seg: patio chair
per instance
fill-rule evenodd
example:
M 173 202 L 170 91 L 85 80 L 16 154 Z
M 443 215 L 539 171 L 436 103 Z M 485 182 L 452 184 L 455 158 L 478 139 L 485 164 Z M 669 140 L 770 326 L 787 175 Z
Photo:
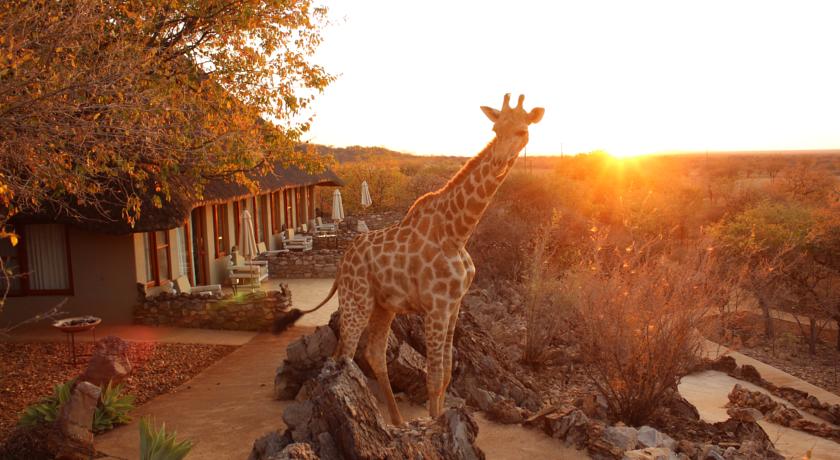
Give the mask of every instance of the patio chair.
M 260 288 L 260 283 L 264 280 L 268 278 L 268 273 L 263 271 L 259 265 L 230 265 L 228 273 L 231 285 L 235 295 L 241 287 L 251 289 L 252 292 Z
M 193 294 L 207 295 L 222 294 L 222 288 L 220 284 L 200 286 L 191 286 L 188 278 L 184 274 L 175 280 L 175 284 L 180 293 Z
M 288 249 L 268 250 L 265 242 L 261 242 L 257 244 L 258 255 L 263 256 L 263 255 L 270 256 L 278 254 L 290 252 Z
M 337 233 L 337 225 L 334 223 L 324 223 L 321 217 L 317 217 L 314 228 L 318 234 L 333 234 Z
M 262 273 L 268 274 L 268 261 L 262 260 L 245 260 L 244 256 L 238 253 L 234 253 L 234 256 L 232 262 L 235 267 L 259 267 L 259 271 Z
M 283 240 L 283 245 L 285 249 L 307 251 L 312 250 L 313 244 L 312 236 L 295 234 L 293 229 L 288 229 Z

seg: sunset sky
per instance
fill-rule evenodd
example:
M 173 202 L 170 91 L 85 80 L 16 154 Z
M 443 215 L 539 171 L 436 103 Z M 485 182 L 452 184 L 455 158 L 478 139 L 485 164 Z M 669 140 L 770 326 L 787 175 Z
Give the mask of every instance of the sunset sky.
M 419 154 L 475 155 L 492 137 L 491 124 L 480 111 L 479 105 L 500 106 L 503 93 L 526 94 L 525 107 L 545 106 L 544 121 L 532 127 L 528 154 L 567 153 L 604 149 L 618 155 L 680 150 L 840 149 L 840 3 L 833 1 L 587 1 L 406 1 L 342 0 L 331 5 L 333 24 L 315 60 L 340 77 L 315 103 L 315 121 L 309 137 L 312 142 L 338 146 L 359 145 L 379 146 Z

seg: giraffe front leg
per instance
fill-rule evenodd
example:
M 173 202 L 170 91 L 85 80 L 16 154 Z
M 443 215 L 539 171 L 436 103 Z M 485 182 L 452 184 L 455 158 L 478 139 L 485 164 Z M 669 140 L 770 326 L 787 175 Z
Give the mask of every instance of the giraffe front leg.
M 444 373 L 443 386 L 443 390 L 440 396 L 438 404 L 439 410 L 443 412 L 446 391 L 451 383 L 452 371 L 453 342 L 454 338 L 454 333 L 458 317 L 460 306 L 460 302 L 456 306 L 449 319 L 443 352 L 443 369 Z
M 443 321 L 442 318 L 435 318 L 431 314 L 427 314 L 425 318 L 425 328 L 427 355 L 427 386 L 430 416 L 434 419 L 440 415 L 441 411 L 440 399 L 444 391 L 444 349 L 446 338 L 446 330 L 448 323 Z

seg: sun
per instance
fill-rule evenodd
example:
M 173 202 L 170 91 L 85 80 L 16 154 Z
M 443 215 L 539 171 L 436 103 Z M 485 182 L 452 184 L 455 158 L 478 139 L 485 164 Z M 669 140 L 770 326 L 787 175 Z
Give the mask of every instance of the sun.
M 607 151 L 608 155 L 614 158 L 619 159 L 626 159 L 638 157 L 646 155 L 647 153 L 630 149 L 616 149 Z

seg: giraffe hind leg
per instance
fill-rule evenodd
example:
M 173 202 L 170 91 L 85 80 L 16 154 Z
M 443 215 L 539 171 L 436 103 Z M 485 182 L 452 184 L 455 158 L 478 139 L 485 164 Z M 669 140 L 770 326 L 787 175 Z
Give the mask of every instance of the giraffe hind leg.
M 353 358 L 361 335 L 368 324 L 373 307 L 373 302 L 370 290 L 369 283 L 365 280 L 347 283 L 340 283 L 339 288 L 339 341 L 333 356 L 336 360 L 345 357 Z
M 374 307 L 368 327 L 368 339 L 364 357 L 373 370 L 380 387 L 383 392 L 392 423 L 397 426 L 402 425 L 403 421 L 396 403 L 388 374 L 386 356 L 386 352 L 391 323 L 395 315 L 394 313 L 379 307 Z

